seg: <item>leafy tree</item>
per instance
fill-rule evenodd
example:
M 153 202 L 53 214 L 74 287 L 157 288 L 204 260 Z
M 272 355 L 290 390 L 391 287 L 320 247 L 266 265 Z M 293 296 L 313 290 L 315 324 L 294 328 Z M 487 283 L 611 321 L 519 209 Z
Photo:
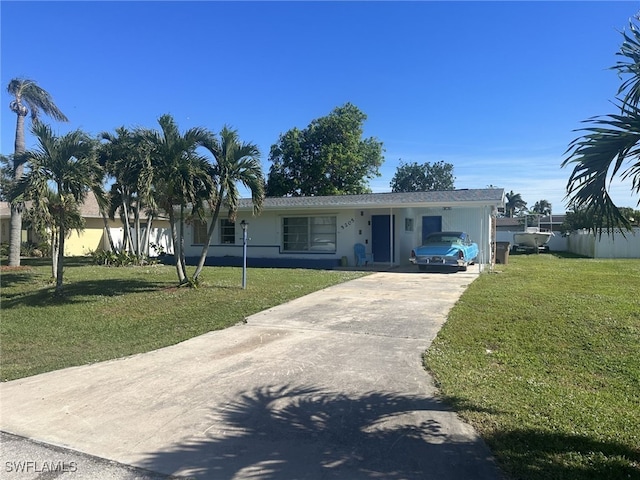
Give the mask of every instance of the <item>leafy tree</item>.
M 24 160 L 22 155 L 25 151 L 24 121 L 27 114 L 31 113 L 31 117 L 34 122 L 38 121 L 41 112 L 55 120 L 68 121 L 65 115 L 58 109 L 49 93 L 37 85 L 33 80 L 22 78 L 14 78 L 8 83 L 7 91 L 13 98 L 8 107 L 17 115 L 16 129 L 13 161 L 14 159 L 14 178 L 16 182 L 20 180 L 24 173 Z M 8 265 L 13 266 L 20 266 L 20 254 L 22 223 L 22 214 L 24 210 L 24 204 L 19 201 L 11 203 L 10 244 Z
M 511 191 L 505 195 L 507 200 L 505 207 L 505 213 L 507 217 L 511 217 L 520 216 L 526 212 L 526 206 L 527 202 L 522 199 L 521 194 Z
M 534 207 L 531 209 L 531 213 L 536 213 L 542 215 L 550 215 L 552 211 L 552 207 L 551 203 L 544 199 L 541 200 L 535 203 Z
M 580 209 L 585 209 L 594 220 L 593 229 L 601 235 L 603 231 L 609 233 L 616 227 L 631 228 L 630 223 L 614 203 L 609 194 L 608 183 L 617 177 L 623 180 L 631 180 L 631 191 L 636 194 L 640 194 L 640 111 L 638 107 L 640 100 L 640 30 L 631 20 L 629 33 L 623 33 L 624 40 L 621 49 L 617 54 L 624 58 L 611 68 L 617 71 L 620 77 L 631 75 L 620 86 L 617 95 L 625 94 L 622 98 L 618 98 L 620 113 L 586 119 L 592 126 L 580 130 L 584 134 L 571 142 L 567 151 L 568 156 L 562 163 L 563 168 L 570 165 L 574 167 L 567 184 L 567 195 L 569 203 Z
M 186 270 L 184 247 L 184 227 L 188 206 L 194 213 L 200 210 L 201 217 L 203 206 L 214 194 L 215 185 L 210 174 L 211 166 L 207 160 L 196 152 L 197 148 L 209 140 L 211 132 L 202 128 L 194 127 L 181 134 L 171 115 L 165 114 L 158 119 L 161 131 L 149 130 L 140 130 L 138 133 L 150 149 L 153 174 L 153 195 L 158 206 L 169 214 L 170 225 L 178 278 L 180 285 L 189 283 Z M 179 215 L 177 224 L 175 212 L 176 207 Z
M 212 212 L 212 219 L 208 229 L 207 240 L 203 246 L 199 261 L 192 279 L 193 284 L 197 284 L 199 276 L 203 268 L 216 224 L 218 220 L 220 211 L 223 204 L 228 210 L 228 219 L 235 221 L 240 196 L 236 183 L 241 183 L 250 190 L 255 214 L 261 210 L 264 197 L 264 179 L 260 162 L 260 153 L 258 147 L 251 143 L 241 143 L 236 130 L 232 130 L 225 126 L 220 133 L 220 141 L 213 135 L 202 144 L 214 156 L 215 164 L 211 170 L 212 177 L 216 180 L 217 190 L 211 201 L 210 208 Z
M 268 177 L 266 192 L 267 196 L 305 196 L 369 193 L 368 180 L 380 175 L 379 168 L 383 161 L 383 145 L 373 137 L 364 139 L 362 126 L 367 116 L 350 102 L 343 106 L 335 108 L 329 115 L 312 121 L 306 129 L 302 130 L 295 128 L 280 136 L 278 143 L 271 147 L 269 159 L 272 163 Z
M 453 165 L 442 161 L 436 162 L 432 164 L 426 162 L 420 165 L 416 162 L 410 163 L 405 163 L 401 161 L 390 184 L 393 192 L 437 191 L 453 190 L 455 178 L 453 175 Z
M 56 263 L 53 268 L 56 275 L 55 295 L 63 295 L 63 285 L 64 246 L 69 226 L 77 224 L 78 205 L 82 203 L 90 189 L 100 197 L 103 173 L 95 157 L 95 143 L 88 135 L 78 129 L 61 137 L 55 136 L 49 126 L 36 122 L 31 130 L 37 140 L 38 146 L 35 150 L 25 152 L 21 159 L 30 163 L 30 170 L 21 180 L 16 188 L 17 200 L 32 199 L 36 210 L 49 213 L 42 216 L 58 234 L 53 246 L 57 248 L 57 259 L 54 254 L 52 261 Z
M 570 232 L 576 230 L 584 229 L 596 231 L 595 225 L 602 224 L 604 228 L 612 229 L 618 227 L 617 222 L 610 226 L 607 219 L 602 219 L 594 218 L 594 214 L 593 210 L 575 205 L 571 205 L 567 210 L 563 224 L 561 228 L 563 232 Z M 640 226 L 640 210 L 635 210 L 630 207 L 620 207 L 619 211 L 628 222 L 630 226 Z

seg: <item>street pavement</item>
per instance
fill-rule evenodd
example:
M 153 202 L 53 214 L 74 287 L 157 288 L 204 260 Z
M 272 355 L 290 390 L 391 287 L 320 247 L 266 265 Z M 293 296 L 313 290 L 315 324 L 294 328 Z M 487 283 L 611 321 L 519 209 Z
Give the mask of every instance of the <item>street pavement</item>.
M 248 317 L 245 323 L 220 331 L 212 332 L 166 348 L 126 358 L 56 371 L 0 384 L 1 465 L 0 479 L 152 479 L 174 477 L 213 479 L 382 479 L 495 480 L 503 478 L 484 442 L 438 396 L 431 377 L 422 367 L 422 357 L 462 292 L 479 274 L 475 265 L 466 272 L 447 274 L 388 271 L 380 272 L 320 291 Z

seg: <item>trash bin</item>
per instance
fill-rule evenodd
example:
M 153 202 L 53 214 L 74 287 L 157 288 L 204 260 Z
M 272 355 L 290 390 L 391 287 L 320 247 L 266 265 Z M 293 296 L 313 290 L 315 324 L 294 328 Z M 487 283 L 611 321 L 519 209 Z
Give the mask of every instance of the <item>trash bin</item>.
M 342 256 L 341 259 L 341 267 L 348 267 L 348 260 L 347 256 Z
M 496 242 L 496 264 L 508 264 L 509 255 L 510 247 L 510 242 Z

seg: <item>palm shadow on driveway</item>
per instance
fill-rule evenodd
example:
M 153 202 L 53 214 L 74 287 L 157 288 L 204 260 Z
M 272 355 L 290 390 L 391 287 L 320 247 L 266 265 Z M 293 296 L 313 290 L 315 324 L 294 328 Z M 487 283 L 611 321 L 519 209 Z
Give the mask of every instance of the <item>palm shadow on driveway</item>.
M 338 478 L 351 480 L 380 478 L 389 479 L 455 479 L 459 478 L 498 479 L 502 477 L 484 443 L 450 429 L 448 422 L 454 414 L 443 403 L 430 397 L 406 396 L 373 392 L 356 397 L 309 387 L 275 386 L 259 388 L 242 394 L 211 412 L 211 425 L 198 437 L 166 451 L 151 453 L 140 466 L 153 471 L 211 479 L 253 478 L 266 479 L 305 479 Z

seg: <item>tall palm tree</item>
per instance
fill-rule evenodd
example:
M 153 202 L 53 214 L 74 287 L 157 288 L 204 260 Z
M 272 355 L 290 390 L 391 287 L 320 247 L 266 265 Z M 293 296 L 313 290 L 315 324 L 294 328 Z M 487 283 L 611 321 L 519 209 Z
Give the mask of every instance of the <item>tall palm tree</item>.
M 507 217 L 513 217 L 520 213 L 526 206 L 527 202 L 522 199 L 521 194 L 511 191 L 505 195 L 507 200 L 505 207 Z
M 201 210 L 203 205 L 214 193 L 215 187 L 209 174 L 210 163 L 195 150 L 211 136 L 211 131 L 198 127 L 192 128 L 181 134 L 171 115 L 165 114 L 158 119 L 161 131 L 143 130 L 137 132 L 149 145 L 154 176 L 153 185 L 153 193 L 157 203 L 169 216 L 178 279 L 180 284 L 188 283 L 185 261 L 184 246 L 184 225 L 187 208 L 190 206 L 193 211 Z M 180 214 L 177 224 L 175 212 L 176 206 Z
M 640 111 L 638 107 L 640 102 L 640 31 L 631 20 L 629 34 L 623 33 L 624 40 L 621 49 L 617 54 L 624 58 L 611 69 L 617 70 L 620 77 L 631 75 L 621 85 L 617 93 L 623 97 L 618 98 L 620 113 L 596 117 L 587 120 L 592 126 L 582 129 L 583 135 L 571 142 L 566 152 L 568 156 L 562 163 L 562 167 L 570 165 L 574 167 L 567 184 L 567 203 L 578 209 L 584 209 L 593 220 L 593 229 L 601 235 L 603 231 L 610 232 L 617 226 L 631 228 L 631 224 L 614 203 L 608 192 L 609 183 L 616 177 L 631 181 L 631 190 L 633 194 L 640 194 Z
M 22 178 L 24 171 L 24 164 L 22 155 L 25 151 L 24 119 L 30 112 L 33 122 L 38 121 L 41 112 L 56 120 L 68 122 L 67 117 L 58 109 L 49 93 L 37 85 L 33 80 L 22 78 L 14 78 L 8 84 L 7 91 L 13 98 L 9 106 L 17 116 L 14 150 L 14 178 L 16 182 Z M 20 266 L 20 254 L 22 223 L 22 215 L 25 205 L 21 202 L 12 202 L 11 209 L 9 266 Z
M 221 208 L 223 204 L 228 208 L 228 216 L 229 220 L 235 220 L 239 199 L 239 192 L 236 183 L 240 183 L 250 190 L 255 215 L 261 210 L 264 198 L 264 179 L 260 161 L 260 152 L 256 144 L 240 142 L 237 131 L 224 126 L 220 134 L 220 141 L 212 134 L 203 145 L 214 156 L 215 164 L 210 171 L 216 180 L 217 190 L 211 206 L 212 216 L 207 235 L 207 240 L 203 246 L 197 267 L 191 281 L 196 285 L 205 262 Z
M 31 169 L 18 184 L 17 193 L 24 198 L 31 198 L 40 210 L 52 211 L 52 227 L 58 231 L 57 245 L 58 255 L 51 260 L 56 263 L 56 295 L 61 295 L 63 291 L 64 246 L 69 224 L 68 216 L 76 214 L 79 205 L 85 200 L 87 193 L 91 190 L 101 196 L 102 171 L 95 157 L 95 142 L 84 132 L 77 130 L 60 137 L 55 136 L 48 125 L 37 123 L 31 128 L 38 145 L 35 150 L 25 152 L 24 159 L 30 163 Z M 49 189 L 53 189 L 53 200 Z

